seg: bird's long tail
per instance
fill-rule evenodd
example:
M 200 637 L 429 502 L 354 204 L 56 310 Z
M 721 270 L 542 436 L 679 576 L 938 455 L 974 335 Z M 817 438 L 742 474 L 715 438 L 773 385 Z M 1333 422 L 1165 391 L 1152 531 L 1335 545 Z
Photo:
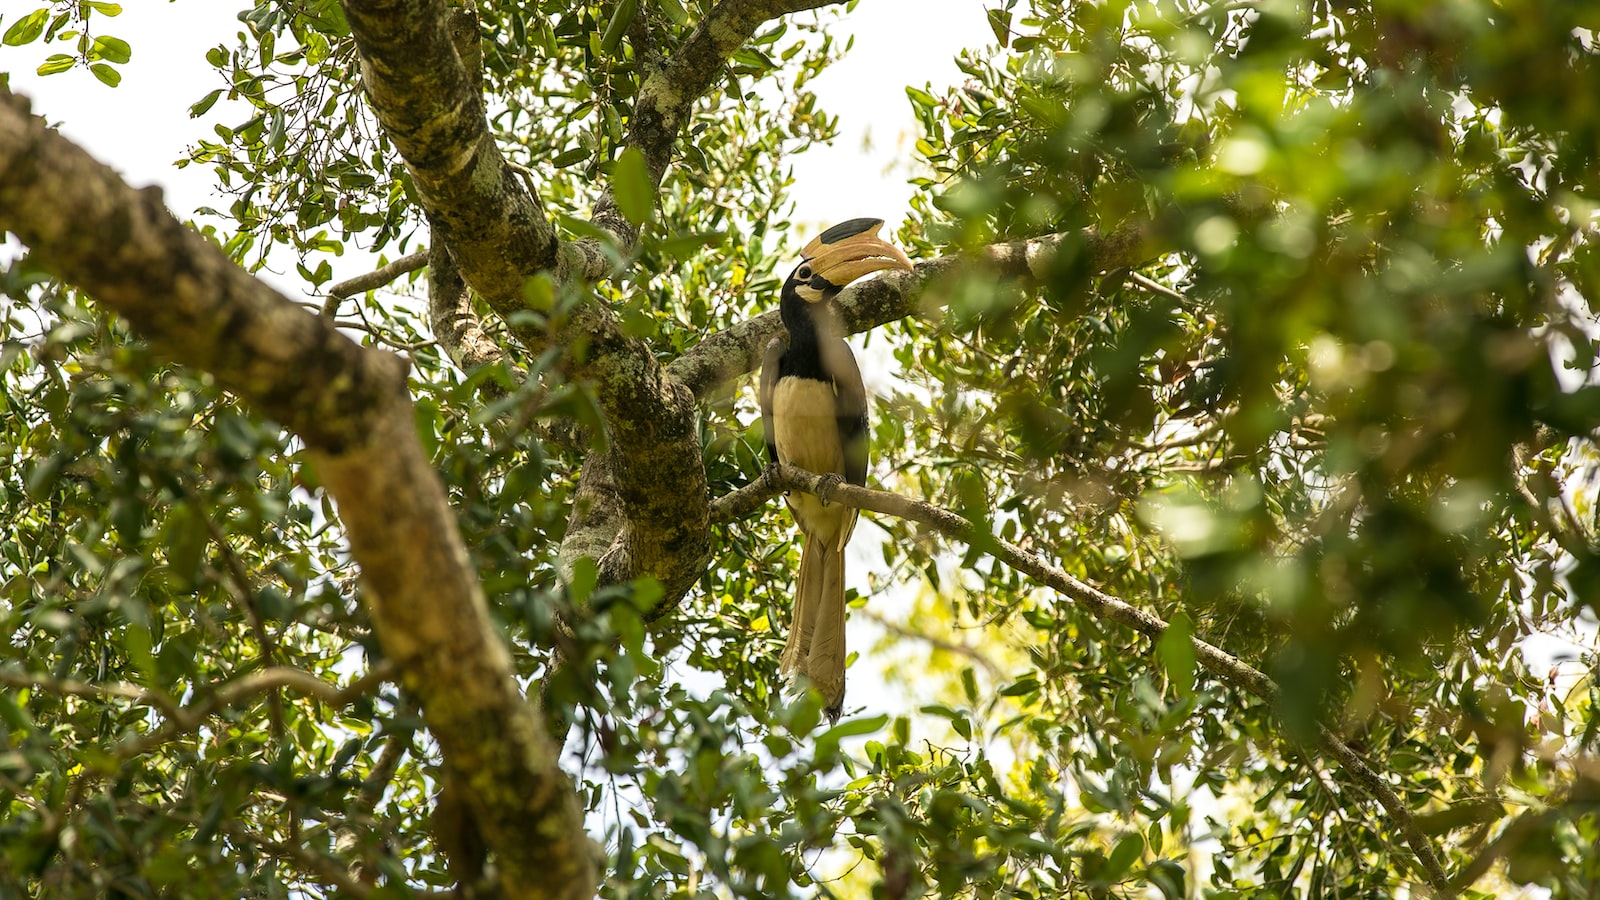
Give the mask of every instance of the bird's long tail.
M 812 534 L 804 538 L 793 618 L 780 664 L 781 672 L 787 675 L 803 675 L 824 697 L 826 714 L 835 719 L 841 711 L 844 693 L 846 652 L 845 640 L 844 557 L 842 549 Z

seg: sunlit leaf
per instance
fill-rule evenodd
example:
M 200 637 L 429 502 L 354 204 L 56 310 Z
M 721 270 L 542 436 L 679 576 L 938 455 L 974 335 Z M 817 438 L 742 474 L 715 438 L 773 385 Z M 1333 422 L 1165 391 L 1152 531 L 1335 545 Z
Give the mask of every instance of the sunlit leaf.
M 613 168 L 611 179 L 611 186 L 618 208 L 629 221 L 636 225 L 642 225 L 650 219 L 655 202 L 655 194 L 643 155 L 635 148 L 629 147 L 620 154 Z
M 3 36 L 3 44 L 11 46 L 20 46 L 30 43 L 39 38 L 49 20 L 50 9 L 40 8 L 19 19 L 7 28 Z

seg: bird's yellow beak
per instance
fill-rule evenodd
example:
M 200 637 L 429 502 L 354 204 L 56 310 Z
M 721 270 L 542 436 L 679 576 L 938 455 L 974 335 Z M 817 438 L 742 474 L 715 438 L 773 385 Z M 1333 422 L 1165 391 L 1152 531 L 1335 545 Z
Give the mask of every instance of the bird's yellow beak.
M 801 256 L 811 264 L 812 272 L 841 288 L 868 273 L 889 269 L 911 270 L 913 266 L 906 253 L 876 236 L 884 223 L 882 219 L 860 218 L 841 223 L 830 228 L 806 245 Z

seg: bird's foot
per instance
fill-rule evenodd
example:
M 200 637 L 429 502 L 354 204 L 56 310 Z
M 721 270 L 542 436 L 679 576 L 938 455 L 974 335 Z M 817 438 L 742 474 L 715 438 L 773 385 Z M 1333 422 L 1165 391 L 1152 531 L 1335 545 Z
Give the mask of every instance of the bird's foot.
M 780 468 L 780 464 L 776 462 L 769 462 L 763 470 L 761 478 L 763 483 L 769 488 L 776 490 L 778 489 L 778 481 Z
M 824 507 L 829 503 L 828 498 L 837 487 L 841 484 L 843 479 L 836 473 L 820 474 L 816 495 Z

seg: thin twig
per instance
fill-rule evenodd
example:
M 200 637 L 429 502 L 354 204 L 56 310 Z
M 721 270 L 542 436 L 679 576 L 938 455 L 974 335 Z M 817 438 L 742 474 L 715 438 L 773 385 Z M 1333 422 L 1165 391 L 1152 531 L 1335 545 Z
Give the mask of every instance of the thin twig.
M 366 898 L 372 895 L 372 888 L 355 879 L 339 861 L 295 842 L 285 843 L 271 840 L 234 824 L 226 829 L 233 839 L 247 845 L 253 845 L 277 857 L 290 861 L 306 875 L 322 883 L 337 888 L 340 894 L 357 898 Z
M 191 505 L 197 510 L 213 543 L 222 555 L 236 599 L 245 609 L 260 650 L 260 661 L 263 668 L 270 668 L 276 664 L 277 644 L 267 630 L 264 618 L 260 611 L 248 573 L 241 558 L 234 550 L 220 524 L 210 515 L 207 505 L 192 486 L 184 481 L 183 490 Z M 284 738 L 284 718 L 281 698 L 275 690 L 268 694 L 268 704 L 273 736 L 280 741 Z
M 969 658 L 981 666 L 990 677 L 998 680 L 1002 678 L 1004 673 L 1001 667 L 976 647 L 917 630 L 895 621 L 870 608 L 860 609 L 860 614 L 892 633 L 900 637 L 924 642 L 936 649 Z
M 399 258 L 371 272 L 331 285 L 327 291 L 327 302 L 323 305 L 322 314 L 324 318 L 331 318 L 341 301 L 351 296 L 385 286 L 401 276 L 417 270 L 426 264 L 429 252 L 424 249 Z
M 367 809 L 375 809 L 405 755 L 412 748 L 414 729 L 407 727 L 391 733 L 367 777 L 363 781 L 360 794 L 360 807 Z M 414 701 L 407 701 L 402 708 L 402 713 L 413 717 L 418 711 Z
M 1136 271 L 1132 271 L 1128 274 L 1130 279 L 1140 286 L 1148 290 L 1185 303 L 1191 302 L 1185 295 Z
M 395 668 L 392 662 L 385 660 L 342 689 L 302 669 L 281 666 L 266 668 L 233 680 L 194 691 L 203 698 L 187 705 L 179 705 L 167 693 L 122 682 L 95 683 L 0 667 L 0 684 L 15 688 L 28 688 L 58 696 L 72 696 L 102 700 L 125 700 L 156 708 L 166 721 L 160 728 L 125 741 L 114 750 L 112 755 L 119 760 L 133 758 L 183 733 L 194 730 L 209 716 L 253 696 L 282 688 L 312 696 L 335 708 L 342 708 L 367 693 L 376 685 L 392 677 Z

